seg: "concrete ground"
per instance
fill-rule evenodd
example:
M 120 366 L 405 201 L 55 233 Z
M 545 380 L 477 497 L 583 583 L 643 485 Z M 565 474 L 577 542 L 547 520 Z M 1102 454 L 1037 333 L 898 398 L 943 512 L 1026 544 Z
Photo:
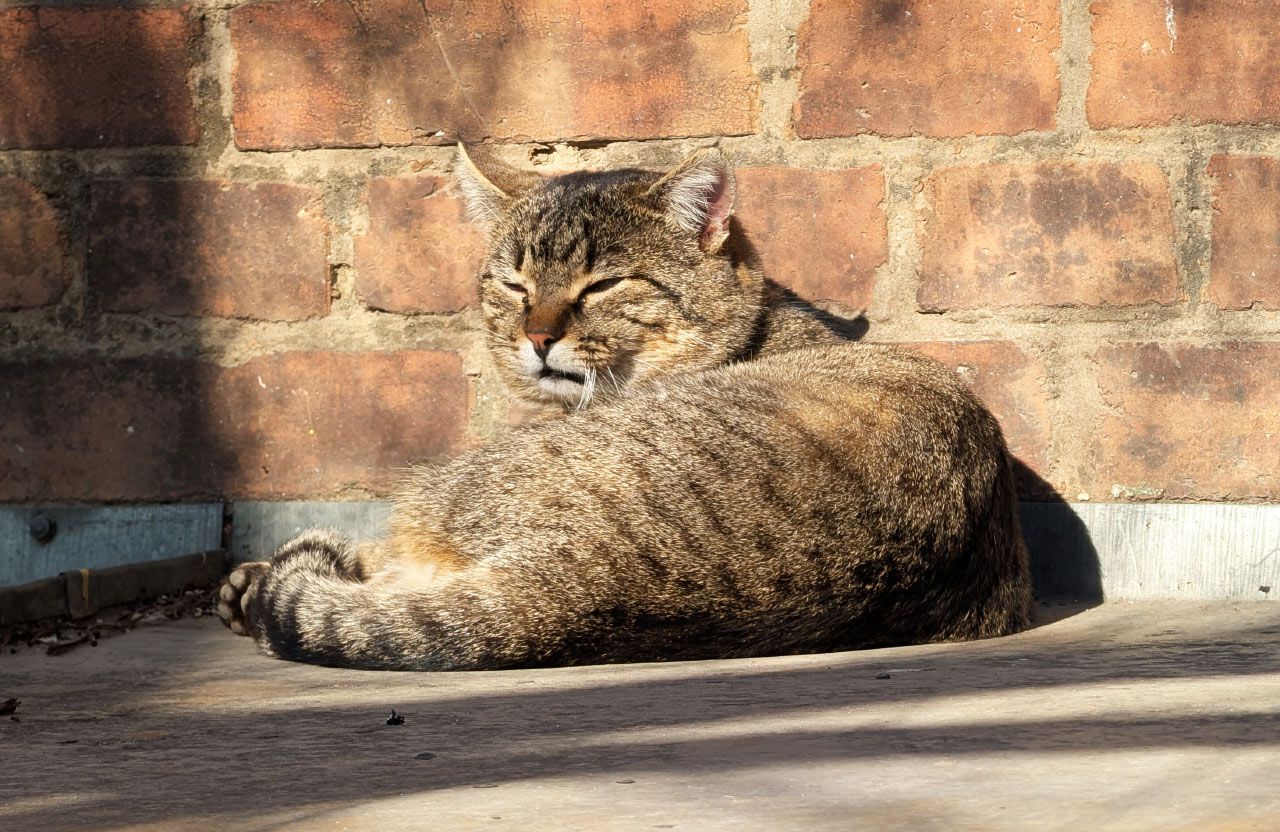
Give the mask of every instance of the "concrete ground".
M 19 723 L 0 716 L 0 830 L 38 830 L 613 829 L 1208 830 L 1280 829 L 1280 604 L 1111 604 L 1074 614 L 1015 637 L 985 642 L 753 660 L 444 675 L 340 671 L 271 661 L 209 619 L 157 624 L 57 658 L 29 652 L 0 657 L 0 698 L 20 698 Z M 405 716 L 404 726 L 384 724 L 392 707 Z

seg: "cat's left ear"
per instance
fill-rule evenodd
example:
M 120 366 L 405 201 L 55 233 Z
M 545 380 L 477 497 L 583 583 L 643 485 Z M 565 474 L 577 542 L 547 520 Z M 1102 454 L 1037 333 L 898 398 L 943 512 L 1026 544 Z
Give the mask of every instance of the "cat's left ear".
M 732 170 L 725 155 L 717 148 L 707 148 L 695 152 L 664 176 L 648 190 L 649 195 L 656 196 L 664 205 L 668 221 L 680 229 L 697 235 L 700 248 L 709 254 L 717 254 L 729 235 L 729 220 L 733 210 L 735 197 L 735 184 Z

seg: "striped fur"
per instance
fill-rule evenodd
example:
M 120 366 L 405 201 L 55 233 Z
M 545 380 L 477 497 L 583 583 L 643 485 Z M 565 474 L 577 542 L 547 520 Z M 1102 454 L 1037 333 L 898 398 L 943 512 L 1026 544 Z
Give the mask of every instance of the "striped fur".
M 491 244 L 479 285 L 494 358 L 515 392 L 565 416 L 527 426 L 443 467 L 416 470 L 404 481 L 387 539 L 359 550 L 335 532 L 311 532 L 281 548 L 270 564 L 251 564 L 230 575 L 219 612 L 275 656 L 336 666 L 436 670 L 741 656 L 995 636 L 1024 627 L 1030 606 L 1028 567 L 1016 516 L 1010 460 L 997 423 L 953 372 L 911 352 L 848 342 L 823 314 L 763 278 L 740 231 L 723 241 L 705 232 L 734 190 L 720 154 L 701 153 L 666 176 L 640 171 L 577 174 L 532 184 L 502 171 L 488 176 L 463 158 L 463 189 L 489 202 L 472 210 L 489 225 Z M 527 336 L 537 329 L 553 344 L 540 358 Z M 558 371 L 548 384 L 538 364 Z M 689 209 L 705 212 L 690 225 Z

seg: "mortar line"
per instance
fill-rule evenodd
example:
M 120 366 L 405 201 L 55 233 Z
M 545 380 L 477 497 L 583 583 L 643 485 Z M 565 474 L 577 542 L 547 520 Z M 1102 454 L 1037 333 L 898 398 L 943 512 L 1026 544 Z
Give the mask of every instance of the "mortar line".
M 724 138 L 721 143 L 738 165 L 786 164 L 801 168 L 830 169 L 884 162 L 891 158 L 917 158 L 935 166 L 1006 162 L 1027 164 L 1070 157 L 1100 161 L 1160 161 L 1191 140 L 1207 154 L 1246 154 L 1280 159 L 1280 128 L 1205 126 L 1198 128 L 1145 128 L 1134 131 L 1091 131 L 1069 141 L 1056 133 L 933 139 L 918 137 L 899 138 L 864 135 L 839 138 L 774 140 L 761 136 Z M 292 182 L 315 185 L 332 173 L 394 175 L 425 171 L 448 172 L 453 148 L 434 145 L 365 149 L 315 149 L 273 153 L 237 149 L 229 139 L 217 158 L 211 158 L 210 146 L 151 148 L 94 148 L 47 150 L 0 150 L 0 170 L 21 170 L 57 157 L 73 158 L 94 178 L 170 178 L 189 174 L 172 172 L 204 166 L 204 175 L 219 174 L 231 180 Z M 528 162 L 532 154 L 547 147 L 547 142 L 514 143 L 492 146 L 498 158 L 533 168 L 605 167 L 626 164 L 658 166 L 706 144 L 699 139 L 669 139 L 652 141 L 616 143 L 582 151 L 558 142 L 551 154 L 540 154 L 537 166 Z
M 1209 259 L 1212 245 L 1207 155 L 1191 139 L 1180 155 L 1171 158 L 1169 163 L 1178 165 L 1171 182 L 1176 259 L 1182 283 L 1182 289 L 1187 298 L 1189 316 L 1196 317 L 1204 304 L 1203 296 L 1208 284 Z
M 1087 119 L 1087 96 L 1092 70 L 1092 16 L 1089 8 L 1090 0 L 1059 0 L 1060 29 L 1060 43 L 1056 55 L 1059 67 L 1059 104 L 1055 120 L 1058 131 L 1065 136 L 1078 139 L 1088 134 L 1090 129 Z

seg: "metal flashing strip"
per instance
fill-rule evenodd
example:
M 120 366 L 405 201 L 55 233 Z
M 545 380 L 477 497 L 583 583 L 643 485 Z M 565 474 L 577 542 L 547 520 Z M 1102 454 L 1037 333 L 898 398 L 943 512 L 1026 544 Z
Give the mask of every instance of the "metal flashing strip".
M 356 542 L 374 539 L 384 534 L 391 511 L 391 503 L 378 501 L 349 502 L 307 501 L 281 502 L 246 501 L 232 503 L 232 535 L 230 558 L 237 562 L 268 559 L 277 547 L 309 528 L 326 528 L 339 530 Z
M 1090 503 L 1056 504 L 1025 503 L 1020 510 L 1038 592 L 1043 597 L 1070 597 L 1112 600 L 1193 599 L 1280 600 L 1280 505 L 1189 503 L 1096 504 Z
M 223 509 L 222 503 L 205 504 L 112 506 L 0 506 L 0 586 L 18 585 L 77 569 L 102 569 L 124 564 L 152 561 L 221 548 Z
M 1047 599 L 1100 600 L 1181 599 L 1280 599 L 1280 505 L 1088 503 L 1022 503 L 1020 513 L 1031 557 L 1037 596 Z M 337 527 L 358 540 L 374 539 L 384 532 L 391 506 L 383 502 L 257 502 L 234 504 L 233 559 L 266 559 L 275 548 L 308 527 Z
M 1042 599 L 1104 600 L 1197 599 L 1280 600 L 1280 505 L 1133 503 L 1023 503 L 1020 508 L 1037 594 Z M 50 508 L 0 507 L 0 587 L 19 584 L 76 569 L 96 569 L 219 548 L 223 506 L 217 505 Z M 339 528 L 358 542 L 383 535 L 392 508 L 388 502 L 246 501 L 232 504 L 231 561 L 264 560 L 281 544 L 309 527 Z M 40 542 L 50 531 L 40 514 L 54 526 L 52 537 Z

